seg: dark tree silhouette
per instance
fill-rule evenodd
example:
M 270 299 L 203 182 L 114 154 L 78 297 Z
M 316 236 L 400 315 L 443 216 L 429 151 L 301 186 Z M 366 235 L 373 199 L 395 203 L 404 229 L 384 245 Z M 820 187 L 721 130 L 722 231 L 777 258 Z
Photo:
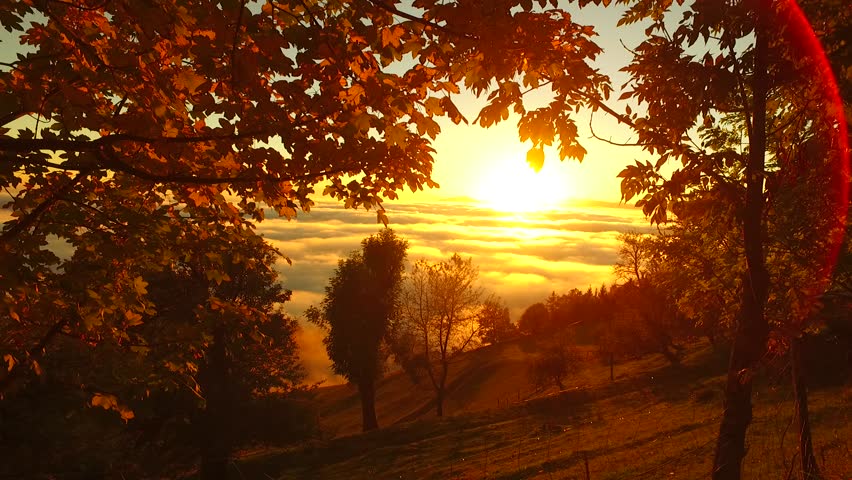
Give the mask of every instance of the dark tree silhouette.
M 358 388 L 362 405 L 363 431 L 379 428 L 375 410 L 375 385 L 382 373 L 387 350 L 380 347 L 387 340 L 398 312 L 398 304 L 408 243 L 388 228 L 379 233 L 363 240 L 361 252 L 352 252 L 347 258 L 339 261 L 338 267 L 325 290 L 325 297 L 319 307 L 311 307 L 306 314 L 309 320 L 328 331 L 324 342 L 335 372 L 343 376 Z
M 520 317 L 519 324 L 520 331 L 527 334 L 540 334 L 550 329 L 550 314 L 544 303 L 535 303 L 527 308 Z
M 569 376 L 575 368 L 575 365 L 577 361 L 575 353 L 563 342 L 558 342 L 549 346 L 541 353 L 536 356 L 530 363 L 528 369 L 528 374 L 533 384 L 540 389 L 544 389 L 552 385 L 556 387 L 561 391 L 565 389 L 564 382 L 565 378 Z
M 515 337 L 518 332 L 516 325 L 512 323 L 508 309 L 501 299 L 495 297 L 487 300 L 483 303 L 479 316 L 480 334 L 482 341 L 486 343 L 493 344 L 499 343 Z
M 281 254 L 252 231 L 220 226 L 212 229 L 223 231 L 220 236 L 187 235 L 185 255 L 171 264 L 169 269 L 147 275 L 149 295 L 157 311 L 140 326 L 140 336 L 145 339 L 148 359 L 166 366 L 170 373 L 161 375 L 177 384 L 195 385 L 196 393 L 203 399 L 188 415 L 201 456 L 201 480 L 227 478 L 227 467 L 233 447 L 238 440 L 236 419 L 239 408 L 257 398 L 290 392 L 303 378 L 304 374 L 298 359 L 294 337 L 297 322 L 280 310 L 280 305 L 290 300 L 290 292 L 280 284 L 274 265 Z M 192 360 L 197 360 L 198 370 L 179 368 Z M 201 226 L 194 233 L 204 232 L 210 226 Z

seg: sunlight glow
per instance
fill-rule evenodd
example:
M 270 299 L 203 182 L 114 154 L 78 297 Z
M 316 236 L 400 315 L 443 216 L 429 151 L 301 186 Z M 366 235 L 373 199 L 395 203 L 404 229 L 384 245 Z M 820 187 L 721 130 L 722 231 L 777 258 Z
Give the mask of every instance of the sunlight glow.
M 504 158 L 496 161 L 488 166 L 475 186 L 474 198 L 493 210 L 504 212 L 529 212 L 555 210 L 565 205 L 572 196 L 572 186 L 565 170 L 559 168 L 559 162 L 545 162 L 545 167 L 537 173 L 520 158 Z

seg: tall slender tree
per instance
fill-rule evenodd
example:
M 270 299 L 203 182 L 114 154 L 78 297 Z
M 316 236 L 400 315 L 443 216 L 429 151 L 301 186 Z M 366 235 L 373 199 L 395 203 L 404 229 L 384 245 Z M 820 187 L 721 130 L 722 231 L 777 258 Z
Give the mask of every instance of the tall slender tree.
M 381 377 L 388 349 L 382 346 L 387 341 L 399 314 L 399 301 L 402 285 L 402 278 L 408 242 L 398 237 L 391 229 L 384 229 L 379 233 L 363 240 L 361 252 L 353 252 L 345 259 L 340 260 L 334 274 L 325 290 L 325 296 L 319 307 L 310 307 L 306 314 L 309 320 L 326 330 L 327 335 L 324 341 L 334 372 L 342 375 L 358 388 L 362 407 L 362 424 L 364 432 L 379 428 L 375 408 L 376 383 Z

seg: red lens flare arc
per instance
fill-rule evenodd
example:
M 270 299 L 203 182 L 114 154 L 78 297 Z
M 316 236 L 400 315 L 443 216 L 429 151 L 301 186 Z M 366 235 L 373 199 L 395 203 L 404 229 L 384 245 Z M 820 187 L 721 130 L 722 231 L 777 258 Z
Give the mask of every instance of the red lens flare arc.
M 823 111 L 826 118 L 833 123 L 835 134 L 828 152 L 832 159 L 833 167 L 830 182 L 830 191 L 824 193 L 831 196 L 831 203 L 836 211 L 828 213 L 837 222 L 826 233 L 829 239 L 824 257 L 820 259 L 822 268 L 819 276 L 810 287 L 814 295 L 813 301 L 817 301 L 817 296 L 824 292 L 829 285 L 832 273 L 839 257 L 846 228 L 849 199 L 849 191 L 850 175 L 848 131 L 841 94 L 827 55 L 821 43 L 804 12 L 795 0 L 788 0 L 781 4 L 781 11 L 785 11 L 789 40 L 798 51 L 815 61 L 814 81 L 822 85 L 825 90 L 823 94 L 827 101 Z

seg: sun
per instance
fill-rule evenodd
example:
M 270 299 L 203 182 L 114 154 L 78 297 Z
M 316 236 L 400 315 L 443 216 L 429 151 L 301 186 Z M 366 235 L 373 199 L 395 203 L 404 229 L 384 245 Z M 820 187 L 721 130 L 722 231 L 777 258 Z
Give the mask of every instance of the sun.
M 537 173 L 521 158 L 504 158 L 496 161 L 488 166 L 479 179 L 473 197 L 492 210 L 504 212 L 529 212 L 553 210 L 565 205 L 571 197 L 572 190 L 570 181 L 565 170 L 559 168 L 559 162 L 545 162 L 544 168 Z

